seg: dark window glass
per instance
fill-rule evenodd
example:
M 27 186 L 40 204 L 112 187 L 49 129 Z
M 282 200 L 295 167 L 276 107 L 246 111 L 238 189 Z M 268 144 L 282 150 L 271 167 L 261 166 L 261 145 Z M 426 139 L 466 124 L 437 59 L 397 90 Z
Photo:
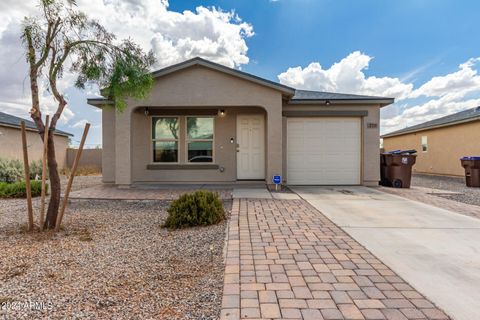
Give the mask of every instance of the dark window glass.
M 153 158 L 154 157 L 153 161 L 156 162 L 178 162 L 178 142 L 174 141 L 154 141 L 153 144 L 154 154 Z
M 188 161 L 193 163 L 198 162 L 213 162 L 213 143 L 210 141 L 193 141 L 188 143 Z

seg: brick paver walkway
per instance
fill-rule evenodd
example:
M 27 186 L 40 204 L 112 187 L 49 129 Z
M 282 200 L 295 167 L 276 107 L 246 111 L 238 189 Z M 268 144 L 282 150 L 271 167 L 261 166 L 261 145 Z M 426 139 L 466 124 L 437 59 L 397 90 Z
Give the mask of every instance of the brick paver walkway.
M 304 200 L 258 200 L 234 199 L 229 229 L 221 319 L 373 319 L 449 319 L 445 314 L 398 276 L 368 251 Z

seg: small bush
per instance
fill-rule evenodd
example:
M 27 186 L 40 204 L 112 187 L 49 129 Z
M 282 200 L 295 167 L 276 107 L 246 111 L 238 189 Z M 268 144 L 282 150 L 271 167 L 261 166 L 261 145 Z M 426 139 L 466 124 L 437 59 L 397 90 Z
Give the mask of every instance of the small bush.
M 32 180 L 41 179 L 42 175 L 42 161 L 40 160 L 35 160 L 30 163 L 29 167 L 30 179 Z M 46 167 L 46 176 L 48 179 L 48 167 Z M 23 171 L 23 164 L 22 166 L 22 173 Z
M 221 201 L 218 194 L 208 191 L 200 190 L 193 193 L 184 194 L 177 200 L 173 201 L 168 211 L 169 214 L 165 223 L 164 226 L 168 228 L 175 229 L 194 226 L 209 225 L 215 224 L 225 219 L 225 212 Z
M 22 161 L 15 159 L 6 159 L 0 158 L 0 182 L 7 182 L 9 183 L 24 180 L 24 166 Z M 42 160 L 34 160 L 29 165 L 30 180 L 40 179 L 42 175 Z M 47 169 L 47 178 L 48 176 L 48 167 Z
M 0 158 L 0 182 L 8 182 L 8 183 L 17 181 L 21 180 L 24 176 L 23 163 L 19 160 L 13 160 Z
M 26 186 L 24 180 L 19 182 L 12 183 L 0 182 L 0 198 L 26 198 Z M 41 195 L 41 181 L 31 180 L 31 189 L 32 197 L 36 197 Z M 46 184 L 46 191 L 48 191 L 48 184 Z

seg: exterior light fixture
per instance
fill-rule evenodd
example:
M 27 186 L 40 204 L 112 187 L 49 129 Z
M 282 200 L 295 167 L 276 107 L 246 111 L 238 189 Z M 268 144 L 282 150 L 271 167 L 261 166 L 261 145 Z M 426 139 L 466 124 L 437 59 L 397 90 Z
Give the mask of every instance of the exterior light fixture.
M 148 116 L 149 114 L 149 109 L 147 106 L 144 111 L 145 116 Z
M 223 117 L 227 114 L 226 113 L 224 109 L 220 109 L 218 113 L 218 115 L 221 117 Z
M 328 106 L 331 104 L 330 100 L 326 100 L 325 104 Z

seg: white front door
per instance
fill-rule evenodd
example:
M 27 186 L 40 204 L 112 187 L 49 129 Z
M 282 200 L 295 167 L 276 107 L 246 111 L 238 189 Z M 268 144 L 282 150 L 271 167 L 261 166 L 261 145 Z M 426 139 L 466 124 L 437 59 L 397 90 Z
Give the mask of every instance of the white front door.
M 265 152 L 264 119 L 264 115 L 237 115 L 237 179 L 265 179 Z
M 361 118 L 287 118 L 287 183 L 291 185 L 360 185 L 361 167 Z

